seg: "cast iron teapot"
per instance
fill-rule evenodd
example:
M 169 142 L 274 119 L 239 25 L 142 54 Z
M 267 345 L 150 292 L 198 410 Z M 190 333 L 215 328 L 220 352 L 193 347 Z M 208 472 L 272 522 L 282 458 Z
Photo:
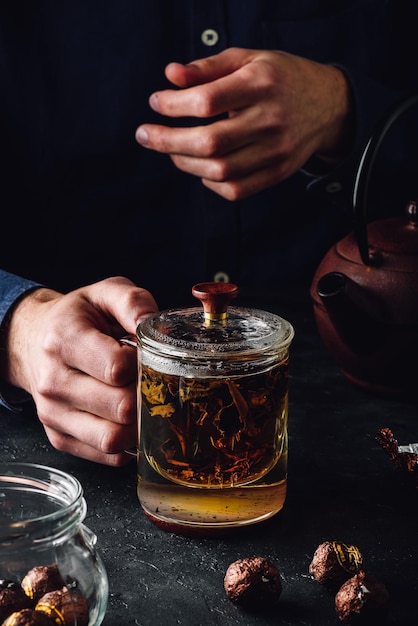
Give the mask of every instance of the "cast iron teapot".
M 404 216 L 373 221 L 366 224 L 367 192 L 371 169 L 378 149 L 391 125 L 407 108 L 418 103 L 418 95 L 412 95 L 396 106 L 379 126 L 368 142 L 362 155 L 356 177 L 353 196 L 354 230 L 330 249 L 318 266 L 311 285 L 314 314 L 319 333 L 327 350 L 348 380 L 366 390 L 383 395 L 417 393 L 418 381 L 418 196 L 407 201 Z

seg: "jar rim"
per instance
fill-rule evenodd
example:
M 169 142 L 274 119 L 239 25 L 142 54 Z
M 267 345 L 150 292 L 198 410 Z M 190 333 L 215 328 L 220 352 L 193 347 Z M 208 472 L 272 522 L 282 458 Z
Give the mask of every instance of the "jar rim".
M 84 519 L 86 512 L 86 505 L 81 484 L 73 475 L 53 467 L 39 464 L 20 462 L 1 463 L 0 464 L 0 545 L 14 545 L 27 541 L 47 541 L 51 536 L 58 537 L 66 533 L 69 528 L 79 523 Z

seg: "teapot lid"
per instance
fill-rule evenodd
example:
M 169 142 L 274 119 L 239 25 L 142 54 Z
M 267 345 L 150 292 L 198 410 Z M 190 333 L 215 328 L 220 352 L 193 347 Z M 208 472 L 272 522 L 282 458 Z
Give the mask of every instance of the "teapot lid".
M 358 263 L 362 261 L 368 265 L 383 269 L 417 274 L 418 270 L 418 221 L 417 200 L 411 200 L 406 204 L 404 217 L 394 217 L 373 221 L 368 224 L 367 259 L 362 254 L 355 237 L 355 233 L 350 234 L 336 244 L 336 251 L 341 258 Z
M 294 329 L 288 321 L 275 314 L 257 309 L 228 306 L 231 299 L 238 295 L 238 287 L 231 283 L 206 282 L 195 285 L 192 289 L 193 295 L 202 301 L 203 307 L 172 309 L 159 312 L 148 318 L 138 326 L 137 334 L 139 346 L 153 352 L 161 352 L 177 358 L 224 359 L 230 356 L 238 355 L 240 359 L 268 353 L 277 354 L 287 350 L 294 336 Z
M 385 220 L 378 220 L 369 224 L 369 242 L 371 246 L 385 252 L 409 255 L 418 255 L 418 225 L 417 200 L 411 200 L 407 202 L 405 209 L 405 215 L 401 218 L 389 218 Z

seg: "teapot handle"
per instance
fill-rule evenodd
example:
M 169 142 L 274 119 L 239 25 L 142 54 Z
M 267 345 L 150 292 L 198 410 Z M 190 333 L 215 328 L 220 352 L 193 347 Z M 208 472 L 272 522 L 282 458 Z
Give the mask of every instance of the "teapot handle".
M 369 139 L 362 154 L 354 183 L 353 204 L 355 223 L 354 231 L 361 258 L 364 264 L 371 266 L 375 264 L 374 258 L 369 251 L 366 216 L 367 195 L 371 172 L 376 156 L 378 150 L 387 133 L 392 126 L 403 113 L 412 106 L 418 103 L 418 94 L 412 94 L 407 97 L 396 104 L 377 126 L 374 132 Z

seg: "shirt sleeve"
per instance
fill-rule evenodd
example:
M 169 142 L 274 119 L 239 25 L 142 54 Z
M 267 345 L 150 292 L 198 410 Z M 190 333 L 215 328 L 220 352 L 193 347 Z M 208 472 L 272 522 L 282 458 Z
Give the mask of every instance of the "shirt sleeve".
M 16 301 L 24 294 L 44 285 L 25 279 L 2 270 L 0 270 L 0 334 L 4 330 L 7 314 Z M 21 410 L 23 405 L 29 401 L 32 397 L 27 392 L 11 385 L 0 378 L 0 405 L 12 411 L 17 412 Z

